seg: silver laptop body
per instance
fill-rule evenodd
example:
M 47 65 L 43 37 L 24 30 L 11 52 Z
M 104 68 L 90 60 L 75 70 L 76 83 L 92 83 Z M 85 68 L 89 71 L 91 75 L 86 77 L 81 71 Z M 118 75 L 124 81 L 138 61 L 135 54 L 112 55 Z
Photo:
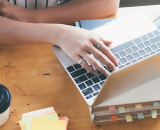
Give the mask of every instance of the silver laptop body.
M 52 49 L 61 63 L 83 97 L 89 106 L 94 107 L 99 105 L 102 106 L 106 104 L 105 102 L 115 97 L 116 96 L 121 95 L 125 91 L 129 91 L 156 78 L 160 76 L 160 63 L 157 62 L 160 58 L 160 33 L 158 29 L 143 11 L 137 11 L 137 12 L 115 20 L 93 30 L 92 31 L 104 37 L 106 37 L 114 43 L 109 47 L 113 53 L 119 61 L 119 65 L 118 66 L 119 70 L 111 73 L 108 77 L 105 76 L 99 72 L 98 76 L 94 76 L 94 75 L 88 72 L 74 61 L 66 54 L 65 54 L 61 48 L 54 46 L 53 45 Z M 103 63 L 99 61 L 107 70 L 108 68 Z

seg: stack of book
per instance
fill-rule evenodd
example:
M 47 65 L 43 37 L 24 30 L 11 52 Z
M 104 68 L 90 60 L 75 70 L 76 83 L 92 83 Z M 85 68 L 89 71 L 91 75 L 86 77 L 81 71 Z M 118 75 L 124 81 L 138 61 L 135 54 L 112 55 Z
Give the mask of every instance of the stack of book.
M 69 119 L 65 116 L 66 117 L 58 117 L 58 116 L 54 109 L 52 108 L 54 107 L 50 107 L 48 108 L 42 109 L 26 113 L 22 114 L 22 120 L 19 121 L 19 124 L 22 130 L 45 130 L 43 129 L 48 130 L 67 130 L 68 122 Z

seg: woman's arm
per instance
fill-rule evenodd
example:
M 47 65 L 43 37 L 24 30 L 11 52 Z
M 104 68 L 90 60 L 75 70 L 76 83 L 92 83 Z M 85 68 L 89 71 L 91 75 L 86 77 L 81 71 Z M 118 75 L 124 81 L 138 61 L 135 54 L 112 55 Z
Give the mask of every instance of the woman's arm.
M 119 1 L 121 0 L 73 0 L 66 3 L 53 7 L 42 9 L 33 10 L 29 10 L 19 7 L 7 2 L 2 1 L 0 4 L 0 15 L 11 19 L 20 21 L 38 23 L 55 23 L 72 24 L 74 21 L 92 19 L 103 18 L 110 15 L 115 14 L 119 6 Z
M 0 43 L 3 44 L 51 44 L 56 45 L 62 48 L 63 51 L 70 57 L 77 62 L 83 57 L 85 59 L 91 64 L 98 70 L 102 72 L 103 74 L 108 75 L 109 73 L 102 65 L 93 58 L 90 54 L 92 54 L 101 61 L 105 64 L 113 71 L 117 68 L 114 66 L 118 64 L 116 59 L 107 46 L 109 44 L 111 44 L 111 42 L 106 40 L 89 31 L 79 28 L 67 25 L 57 24 L 42 24 L 28 23 L 20 22 L 1 17 L 0 18 Z M 81 65 L 90 72 L 94 74 L 98 73 L 84 61 L 83 61 Z M 105 43 L 99 48 L 101 51 L 94 47 L 98 45 L 102 40 Z M 100 52 L 102 51 L 103 53 Z

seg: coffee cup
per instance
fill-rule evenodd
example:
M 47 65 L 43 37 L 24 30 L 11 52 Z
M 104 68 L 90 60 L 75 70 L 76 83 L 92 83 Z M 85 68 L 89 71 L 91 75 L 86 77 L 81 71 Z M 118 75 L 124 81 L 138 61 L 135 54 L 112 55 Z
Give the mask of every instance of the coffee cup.
M 12 99 L 10 92 L 4 85 L 0 84 L 0 126 L 1 126 L 6 123 L 9 117 L 9 110 Z

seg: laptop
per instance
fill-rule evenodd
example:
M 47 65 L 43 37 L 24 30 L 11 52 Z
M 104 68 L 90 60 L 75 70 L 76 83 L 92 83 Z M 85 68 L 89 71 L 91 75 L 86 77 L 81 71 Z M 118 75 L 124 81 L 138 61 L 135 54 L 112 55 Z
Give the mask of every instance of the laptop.
M 78 64 L 74 61 L 66 54 L 65 54 L 61 48 L 52 45 L 52 49 L 61 63 L 68 74 L 74 83 L 84 99 L 88 105 L 92 107 L 101 106 L 105 106 L 107 103 L 107 101 L 126 92 L 157 78 L 160 76 L 160 63 L 157 61 L 160 60 L 160 33 L 158 29 L 143 11 L 138 11 L 136 12 L 118 19 L 116 19 L 92 30 L 91 31 L 100 35 L 107 38 L 113 42 L 109 47 L 112 52 L 119 61 L 118 70 L 113 72 L 107 77 L 99 72 L 98 73 L 98 77 L 88 72 Z M 104 68 L 108 69 L 109 68 L 105 65 L 95 57 L 96 60 L 99 61 Z M 146 99 L 141 98 L 141 102 L 145 102 Z M 111 103 L 108 105 L 116 105 Z M 159 100 L 158 98 L 154 100 Z

